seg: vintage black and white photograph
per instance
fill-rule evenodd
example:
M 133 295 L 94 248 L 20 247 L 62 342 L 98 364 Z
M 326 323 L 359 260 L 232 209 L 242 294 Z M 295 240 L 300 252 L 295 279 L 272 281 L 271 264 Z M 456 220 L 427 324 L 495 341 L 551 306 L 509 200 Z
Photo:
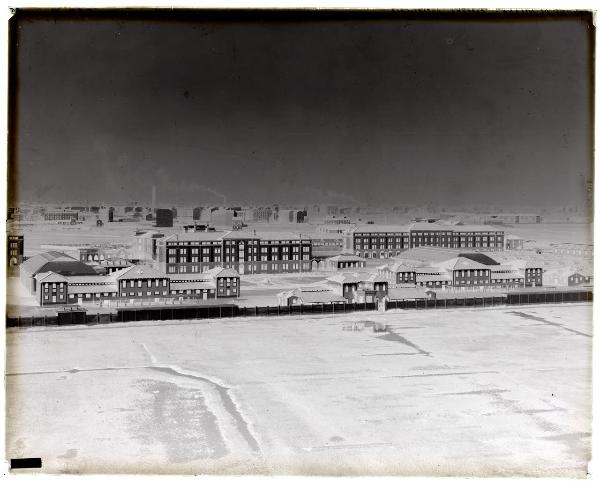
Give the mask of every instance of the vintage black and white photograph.
M 24 9 L 16 9 L 9 21 L 8 92 L 8 193 L 6 235 L 6 457 L 13 473 L 361 476 L 530 476 L 586 478 L 591 457 L 594 143 L 594 17 L 591 11 L 80 9 Z

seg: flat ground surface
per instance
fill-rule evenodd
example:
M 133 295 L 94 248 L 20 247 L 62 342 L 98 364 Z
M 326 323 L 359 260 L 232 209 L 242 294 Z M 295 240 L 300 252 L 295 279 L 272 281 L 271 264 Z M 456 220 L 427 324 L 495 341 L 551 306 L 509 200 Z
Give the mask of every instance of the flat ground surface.
M 526 475 L 584 476 L 590 455 L 591 395 L 591 305 L 575 305 L 351 314 L 316 318 L 281 317 L 207 321 L 116 324 L 111 326 L 34 328 L 7 332 L 7 457 L 42 457 L 47 472 L 244 472 L 309 474 Z M 368 326 L 370 321 L 389 323 L 391 331 L 381 335 Z
M 593 243 L 593 224 L 577 223 L 542 223 L 540 224 L 517 224 L 504 227 L 506 233 L 517 235 L 527 240 L 535 240 L 539 246 L 546 246 L 552 243 L 570 243 L 589 244 Z

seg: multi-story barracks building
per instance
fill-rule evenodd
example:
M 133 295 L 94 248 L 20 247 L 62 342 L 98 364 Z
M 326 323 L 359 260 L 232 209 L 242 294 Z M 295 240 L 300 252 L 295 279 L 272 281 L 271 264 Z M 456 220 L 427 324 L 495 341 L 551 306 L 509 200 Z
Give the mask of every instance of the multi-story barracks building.
M 42 272 L 35 275 L 37 288 L 31 292 L 41 306 L 92 303 L 107 300 L 124 300 L 128 301 L 145 300 L 158 302 L 165 299 L 182 298 L 191 298 L 205 300 L 221 298 L 234 298 L 240 296 L 240 277 L 234 270 L 219 268 L 196 274 L 180 274 L 169 276 L 148 266 L 136 265 L 105 275 L 63 275 L 53 272 Z
M 423 246 L 445 248 L 475 248 L 481 251 L 489 251 L 504 250 L 504 230 L 484 225 L 445 225 L 434 223 L 417 222 L 407 225 L 357 225 L 346 232 L 344 242 L 344 251 L 366 258 L 389 258 L 398 256 L 404 251 L 409 249 Z
M 403 286 L 410 285 L 433 288 L 459 287 L 463 288 L 494 287 L 510 288 L 542 286 L 543 268 L 534 262 L 522 260 L 513 260 L 501 264 L 492 258 L 480 253 L 461 253 L 457 252 L 440 260 L 434 260 L 402 259 L 396 262 L 378 267 L 378 274 L 386 279 L 392 284 Z
M 252 232 L 240 231 L 201 231 L 175 234 L 157 239 L 157 255 L 155 259 L 155 267 L 167 274 L 199 273 L 217 267 L 231 268 L 242 274 L 263 273 L 301 272 L 311 270 L 312 243 L 310 238 L 301 235 L 289 233 L 262 233 L 258 235 Z

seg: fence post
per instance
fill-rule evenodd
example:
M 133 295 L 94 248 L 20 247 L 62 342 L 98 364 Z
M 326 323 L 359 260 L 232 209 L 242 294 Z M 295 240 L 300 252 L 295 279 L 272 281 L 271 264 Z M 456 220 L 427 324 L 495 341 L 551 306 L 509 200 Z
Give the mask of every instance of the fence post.
M 222 318 L 222 308 L 219 304 L 219 318 Z

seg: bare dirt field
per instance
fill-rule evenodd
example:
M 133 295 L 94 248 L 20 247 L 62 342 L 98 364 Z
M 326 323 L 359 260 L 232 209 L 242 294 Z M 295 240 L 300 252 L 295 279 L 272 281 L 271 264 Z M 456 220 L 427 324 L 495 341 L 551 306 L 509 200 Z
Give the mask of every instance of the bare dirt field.
M 528 240 L 535 240 L 535 244 L 542 247 L 550 245 L 552 243 L 566 243 L 589 244 L 593 243 L 593 224 L 577 223 L 543 223 L 539 224 L 517 224 L 504 227 L 506 233 L 514 234 Z
M 283 317 L 181 322 L 152 322 L 109 325 L 36 328 L 7 331 L 7 457 L 43 457 L 44 472 L 142 472 L 319 474 L 510 475 L 585 476 L 590 453 L 591 409 L 591 305 L 575 305 L 351 314 L 316 318 Z M 375 333 L 368 322 L 388 323 L 390 333 Z

